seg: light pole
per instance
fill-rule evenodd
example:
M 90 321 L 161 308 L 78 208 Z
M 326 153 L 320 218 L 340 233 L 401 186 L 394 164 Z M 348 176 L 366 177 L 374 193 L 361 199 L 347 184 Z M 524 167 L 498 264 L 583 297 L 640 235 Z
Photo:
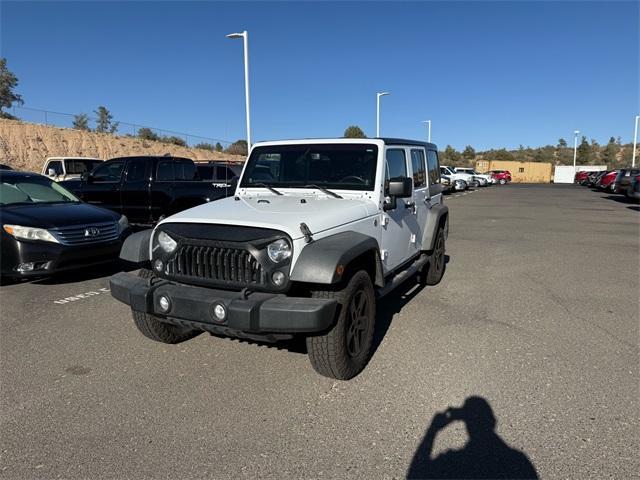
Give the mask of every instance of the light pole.
M 632 168 L 635 167 L 636 151 L 637 142 L 638 126 L 638 122 L 640 118 L 640 116 L 636 115 L 635 118 L 634 139 L 633 145 L 632 164 Z
M 428 128 L 428 142 L 431 143 L 431 120 L 427 120 L 420 122 L 423 123 L 427 124 Z
M 575 130 L 574 133 L 574 153 L 573 160 L 574 174 L 576 169 L 577 149 L 577 144 L 578 134 L 580 133 L 579 130 Z
M 249 74 L 249 65 L 248 42 L 248 33 L 246 30 L 240 33 L 234 33 L 226 35 L 226 38 L 243 38 L 244 54 L 244 66 L 245 88 L 246 119 L 247 139 L 247 150 L 249 151 L 251 147 L 250 105 Z
M 385 96 L 390 94 L 390 92 L 379 92 L 378 94 L 377 92 L 376 105 L 376 137 L 380 137 L 380 97 Z

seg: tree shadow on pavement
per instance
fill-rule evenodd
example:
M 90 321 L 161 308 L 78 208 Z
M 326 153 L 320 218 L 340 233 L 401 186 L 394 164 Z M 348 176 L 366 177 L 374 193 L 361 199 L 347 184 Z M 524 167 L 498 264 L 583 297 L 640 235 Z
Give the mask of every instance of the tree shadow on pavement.
M 470 396 L 460 408 L 448 408 L 445 412 L 437 413 L 433 418 L 418 449 L 415 453 L 406 478 L 415 479 L 537 479 L 538 475 L 534 465 L 524 453 L 509 446 L 496 432 L 496 419 L 490 405 L 486 399 L 478 396 Z M 455 421 L 464 421 L 468 435 L 468 441 L 461 450 L 448 450 L 434 458 L 432 454 L 437 433 Z
M 629 204 L 638 204 L 638 200 L 632 199 L 626 196 L 627 195 L 620 194 L 622 195 L 607 195 L 600 198 L 602 198 L 620 203 Z

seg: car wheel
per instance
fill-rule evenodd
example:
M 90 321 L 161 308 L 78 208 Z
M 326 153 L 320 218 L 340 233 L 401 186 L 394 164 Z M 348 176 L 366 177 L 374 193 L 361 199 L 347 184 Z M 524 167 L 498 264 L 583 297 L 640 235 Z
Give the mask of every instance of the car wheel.
M 200 331 L 168 324 L 161 321 L 159 317 L 132 309 L 132 316 L 135 324 L 139 331 L 145 336 L 150 339 L 161 343 L 170 344 L 176 344 L 190 339 L 201 333 Z M 153 277 L 153 273 L 151 270 L 143 269 L 139 271 L 138 276 L 142 278 L 148 279 Z
M 506 184 L 506 179 L 501 179 L 500 178 L 499 183 L 502 185 Z
M 312 298 L 332 298 L 337 300 L 339 304 L 335 324 L 326 334 L 306 337 L 306 342 L 309 358 L 314 369 L 321 375 L 340 380 L 347 380 L 356 376 L 364 369 L 370 358 L 372 351 L 376 311 L 375 294 L 371 278 L 367 272 L 360 270 L 353 275 L 342 290 L 318 290 L 312 292 Z
M 434 247 L 429 259 L 428 266 L 424 268 L 420 275 L 420 283 L 424 285 L 437 285 L 441 280 L 444 274 L 446 262 L 445 254 L 446 250 L 445 241 L 444 228 L 440 227 L 437 232 Z

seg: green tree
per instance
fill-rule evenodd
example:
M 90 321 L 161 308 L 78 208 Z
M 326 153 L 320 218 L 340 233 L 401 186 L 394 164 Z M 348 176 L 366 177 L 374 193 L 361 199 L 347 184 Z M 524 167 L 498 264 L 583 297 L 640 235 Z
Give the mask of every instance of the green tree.
M 204 142 L 194 145 L 194 148 L 202 149 L 207 150 L 214 151 L 215 148 L 214 145 L 213 145 L 209 143 Z
M 140 138 L 145 140 L 156 141 L 160 140 L 159 136 L 149 128 L 147 127 L 143 127 L 138 130 L 137 135 Z
M 248 150 L 247 141 L 240 139 L 233 143 L 227 148 L 226 153 L 237 155 L 248 155 Z
M 118 128 L 119 122 L 114 122 L 113 117 L 109 110 L 103 106 L 99 106 L 97 110 L 93 112 L 96 114 L 96 126 L 95 131 L 101 133 L 110 133 L 112 134 L 116 132 Z
M 447 165 L 459 166 L 462 162 L 462 157 L 460 153 L 456 149 L 450 145 L 447 145 L 444 152 L 440 152 L 441 159 L 441 163 Z
M 565 148 L 567 147 L 567 143 L 565 139 L 564 138 L 560 138 L 558 141 L 558 147 L 561 148 Z
M 84 113 L 79 114 L 75 115 L 72 123 L 72 127 L 79 130 L 86 131 L 90 131 L 89 124 L 89 119 L 88 115 Z
M 475 149 L 471 146 L 467 145 L 462 153 L 462 156 L 469 162 L 476 158 L 476 153 Z
M 489 160 L 507 161 L 511 161 L 515 160 L 513 154 L 509 152 L 505 148 L 501 149 L 495 150 L 490 150 L 487 154 Z
M 581 142 L 577 149 L 577 163 L 584 164 L 589 164 L 592 158 L 592 147 L 587 140 L 586 136 L 582 136 Z
M 610 137 L 609 141 L 602 151 L 602 160 L 609 166 L 614 165 L 617 161 L 618 154 L 620 151 L 620 146 L 614 137 Z
M 161 138 L 161 141 L 165 143 L 169 143 L 175 145 L 187 147 L 187 144 L 185 140 L 179 137 L 175 136 L 166 136 Z
M 221 143 L 219 142 L 218 141 L 215 145 L 215 151 L 217 152 L 221 152 L 223 151 L 223 147 Z
M 0 118 L 14 119 L 15 117 L 7 112 L 2 111 L 6 108 L 11 108 L 13 104 L 24 104 L 21 95 L 17 94 L 14 90 L 18 84 L 18 78 L 6 67 L 6 58 L 0 58 Z
M 359 126 L 355 125 L 351 125 L 346 128 L 343 135 L 344 138 L 367 138 L 364 132 Z

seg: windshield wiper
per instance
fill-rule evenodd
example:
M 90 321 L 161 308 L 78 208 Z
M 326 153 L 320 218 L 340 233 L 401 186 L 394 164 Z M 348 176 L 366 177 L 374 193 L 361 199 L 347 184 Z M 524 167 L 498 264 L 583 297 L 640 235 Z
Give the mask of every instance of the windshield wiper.
M 305 188 L 314 188 L 326 194 L 327 194 L 336 198 L 342 199 L 343 197 L 336 193 L 330 190 L 320 186 L 313 184 L 309 184 L 302 187 Z
M 257 183 L 252 183 L 247 187 L 262 187 L 267 189 L 273 193 L 277 195 L 283 195 L 283 193 L 268 185 L 264 183 L 259 182 Z

